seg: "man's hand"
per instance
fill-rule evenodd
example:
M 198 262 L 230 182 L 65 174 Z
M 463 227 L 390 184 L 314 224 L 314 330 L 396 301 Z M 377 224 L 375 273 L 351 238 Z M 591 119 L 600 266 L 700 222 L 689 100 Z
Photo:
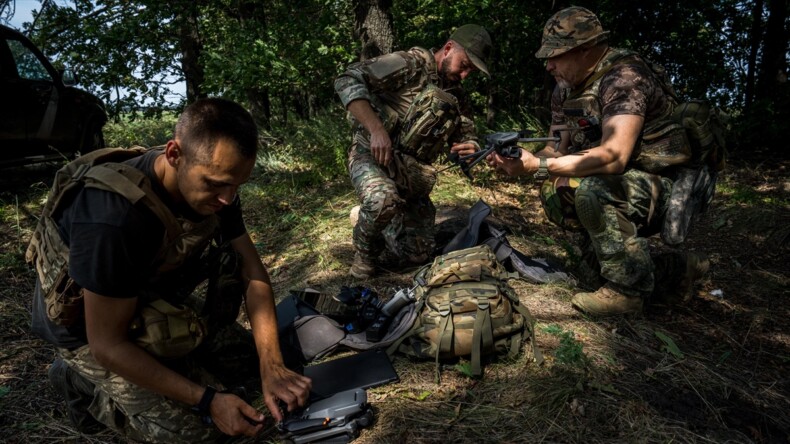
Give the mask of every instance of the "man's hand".
M 288 411 L 292 411 L 306 404 L 312 384 L 311 380 L 290 370 L 283 366 L 268 368 L 267 370 L 262 369 L 264 402 L 276 421 L 278 422 L 283 419 L 283 415 L 278 404 L 278 399 L 286 404 Z
M 470 155 L 478 151 L 479 147 L 475 144 L 470 142 L 464 142 L 458 143 L 453 145 L 450 149 L 451 153 L 457 153 L 461 157 Z M 472 159 L 468 159 L 467 162 L 474 160 Z
M 264 415 L 235 395 L 227 393 L 217 393 L 212 401 L 210 405 L 210 412 L 212 420 L 219 430 L 228 435 L 233 436 L 244 435 L 249 437 L 253 437 L 260 432 L 263 426 Z
M 489 165 L 496 170 L 510 176 L 514 176 L 528 174 L 533 174 L 539 169 L 539 159 L 527 150 L 522 149 L 521 159 L 506 158 L 495 152 L 490 153 L 486 160 Z
M 370 145 L 371 153 L 378 163 L 384 166 L 388 165 L 392 159 L 393 154 L 392 143 L 391 139 L 382 126 L 380 130 L 372 132 L 370 138 Z
M 365 99 L 358 99 L 351 102 L 347 105 L 347 109 L 362 126 L 367 130 L 370 135 L 370 147 L 371 153 L 378 163 L 384 166 L 388 165 L 392 159 L 393 155 L 393 149 L 391 139 L 378 115 L 372 108 L 369 101 Z

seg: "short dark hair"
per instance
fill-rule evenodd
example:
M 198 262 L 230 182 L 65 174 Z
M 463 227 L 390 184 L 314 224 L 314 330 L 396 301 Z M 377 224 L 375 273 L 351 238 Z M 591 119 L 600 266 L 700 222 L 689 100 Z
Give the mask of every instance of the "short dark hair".
M 175 130 L 175 137 L 179 142 L 188 162 L 206 163 L 210 161 L 214 148 L 220 139 L 224 139 L 234 142 L 236 148 L 242 156 L 248 159 L 254 159 L 257 153 L 258 145 L 258 134 L 257 127 L 250 113 L 237 103 L 226 99 L 218 98 L 209 98 L 196 101 L 185 108 L 178 120 Z

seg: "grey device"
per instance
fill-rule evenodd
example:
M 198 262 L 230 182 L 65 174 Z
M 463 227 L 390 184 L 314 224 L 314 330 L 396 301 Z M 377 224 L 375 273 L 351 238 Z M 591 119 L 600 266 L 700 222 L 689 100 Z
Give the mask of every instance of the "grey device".
M 300 411 L 291 414 L 277 426 L 285 442 L 297 444 L 328 442 L 349 442 L 358 436 L 360 428 L 368 427 L 373 421 L 373 411 L 367 400 L 367 393 L 365 389 L 358 388 L 337 393 L 330 397 L 314 402 Z

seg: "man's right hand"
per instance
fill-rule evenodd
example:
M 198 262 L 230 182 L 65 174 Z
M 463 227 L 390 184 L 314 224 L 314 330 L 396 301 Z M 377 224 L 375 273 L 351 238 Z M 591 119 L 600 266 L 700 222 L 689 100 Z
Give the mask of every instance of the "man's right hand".
M 228 393 L 217 393 L 212 401 L 210 405 L 210 413 L 213 421 L 219 430 L 228 435 L 232 436 L 245 435 L 243 436 L 253 437 L 259 433 L 263 427 L 264 415 L 236 395 Z
M 391 139 L 383 127 L 379 130 L 370 134 L 370 149 L 373 156 L 377 162 L 384 166 L 388 165 L 392 159 L 393 154 L 392 143 Z
M 347 109 L 354 117 L 370 134 L 370 147 L 371 153 L 378 163 L 384 166 L 388 165 L 393 157 L 392 141 L 377 113 L 372 108 L 369 101 L 365 99 L 357 99 L 348 104 Z

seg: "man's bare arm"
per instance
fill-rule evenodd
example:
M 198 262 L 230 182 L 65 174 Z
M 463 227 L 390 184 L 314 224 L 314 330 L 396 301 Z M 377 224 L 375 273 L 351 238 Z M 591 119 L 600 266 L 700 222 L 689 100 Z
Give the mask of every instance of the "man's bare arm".
M 264 401 L 274 418 L 279 421 L 283 418 L 276 400 L 281 400 L 287 404 L 289 411 L 306 404 L 311 386 L 311 380 L 288 369 L 284 365 L 279 345 L 274 298 L 268 274 L 248 234 L 246 233 L 230 242 L 234 249 L 242 256 L 243 266 L 242 273 L 247 283 L 246 298 L 246 307 L 260 361 L 260 371 L 263 384 Z
M 636 115 L 618 115 L 605 120 L 603 126 L 603 135 L 601 144 L 596 147 L 576 153 L 547 159 L 548 169 L 552 176 L 583 177 L 600 174 L 621 174 L 627 165 L 644 122 L 644 117 Z M 489 162 L 492 166 L 510 175 L 533 174 L 539 169 L 539 158 L 541 153 L 550 154 L 552 149 L 547 147 L 536 156 L 524 150 L 521 159 L 509 159 L 496 155 Z M 564 146 L 561 141 L 561 151 Z
M 85 289 L 85 312 L 87 336 L 91 352 L 99 364 L 110 371 L 139 386 L 190 406 L 197 405 L 206 389 L 166 367 L 151 355 L 131 341 L 128 336 L 129 327 L 138 303 L 138 298 L 115 298 L 103 296 Z M 221 431 L 229 435 L 255 436 L 263 426 L 253 426 L 244 419 L 245 416 L 257 420 L 263 420 L 263 416 L 252 407 L 236 396 L 229 394 L 216 394 L 210 406 L 210 412 L 213 420 Z

